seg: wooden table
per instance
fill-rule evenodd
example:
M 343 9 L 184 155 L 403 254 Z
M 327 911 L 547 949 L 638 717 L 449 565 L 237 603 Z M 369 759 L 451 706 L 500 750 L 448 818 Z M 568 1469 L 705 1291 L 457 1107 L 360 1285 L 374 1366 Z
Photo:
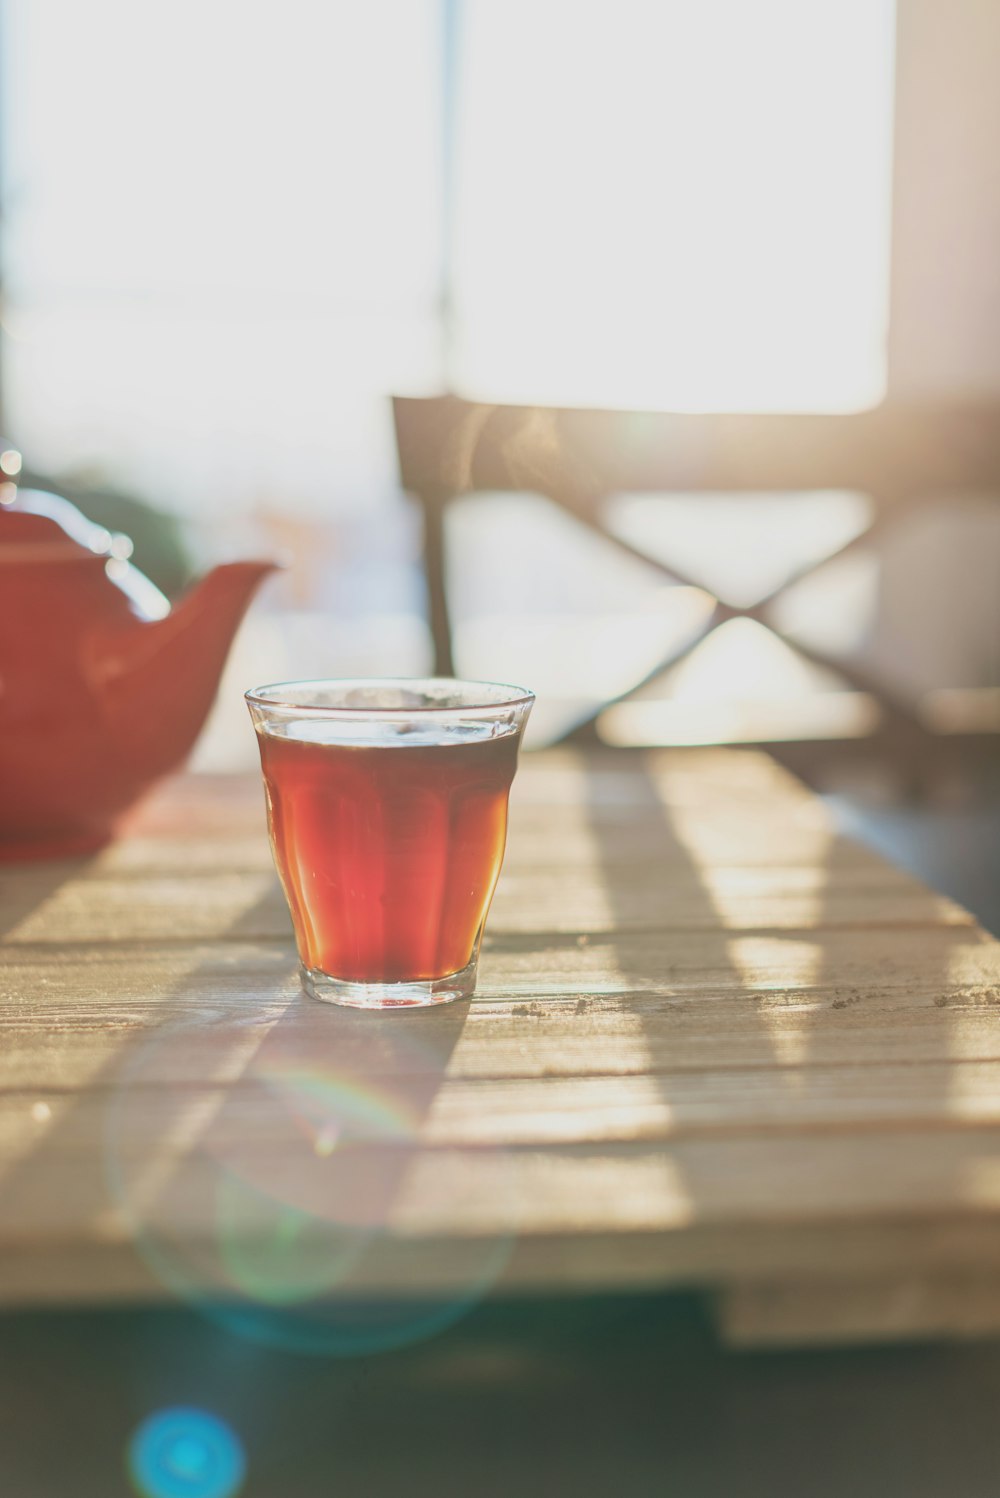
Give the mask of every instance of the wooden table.
M 289 923 L 267 851 L 259 782 L 243 777 L 180 777 L 147 803 L 122 841 L 91 861 L 6 868 L 1 873 L 3 1044 L 0 1054 L 0 1297 L 5 1304 L 112 1302 L 170 1297 L 202 1274 L 210 1291 L 224 1263 L 251 1294 L 262 1265 L 274 1271 L 274 1242 L 306 1222 L 360 1233 L 366 1248 L 324 1294 L 444 1294 L 482 1261 L 503 1291 L 555 1293 L 695 1284 L 714 1294 L 723 1331 L 735 1342 L 821 1341 L 1000 1330 L 1000 946 L 958 907 L 834 832 L 820 803 L 765 756 L 722 749 L 645 755 L 548 753 L 524 757 L 515 790 L 507 863 L 494 904 L 475 1001 L 430 1012 L 366 1015 L 321 1005 L 299 994 Z

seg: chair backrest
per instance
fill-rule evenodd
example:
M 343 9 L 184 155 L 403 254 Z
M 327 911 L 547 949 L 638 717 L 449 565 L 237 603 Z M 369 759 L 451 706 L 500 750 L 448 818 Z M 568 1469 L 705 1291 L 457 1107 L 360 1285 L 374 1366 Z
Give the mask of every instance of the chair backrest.
M 869 537 L 920 502 L 947 501 L 961 494 L 1000 494 L 1000 405 L 891 404 L 853 414 L 684 414 L 505 406 L 471 402 L 452 395 L 433 398 L 395 398 L 393 404 L 402 485 L 422 504 L 429 618 L 438 672 L 452 675 L 454 664 L 444 547 L 444 513 L 451 500 L 476 491 L 521 491 L 544 495 L 618 547 L 638 555 L 676 580 L 693 581 L 609 531 L 601 514 L 604 501 L 615 493 L 650 492 L 778 493 L 837 489 L 864 492 L 874 505 Z M 873 694 L 888 721 L 906 732 L 920 728 L 913 713 L 884 683 L 794 641 L 796 650 L 839 674 L 850 685 Z M 774 597 L 820 564 L 812 563 L 750 609 L 719 604 L 707 629 L 729 617 L 757 617 Z M 673 657 L 659 664 L 654 676 L 672 664 Z

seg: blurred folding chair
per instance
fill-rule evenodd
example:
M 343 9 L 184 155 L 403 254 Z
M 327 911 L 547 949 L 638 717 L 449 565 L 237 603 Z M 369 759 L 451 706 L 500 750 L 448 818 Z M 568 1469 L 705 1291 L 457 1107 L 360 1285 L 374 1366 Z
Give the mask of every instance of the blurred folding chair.
M 764 596 L 744 607 L 717 600 L 703 627 L 615 698 L 601 704 L 572 730 L 570 737 L 593 736 L 597 720 L 614 703 L 631 698 L 677 664 L 720 623 L 739 618 L 760 622 L 809 662 L 835 674 L 849 690 L 866 694 L 876 705 L 877 733 L 906 765 L 940 739 L 913 702 L 857 662 L 834 657 L 784 633 L 771 614 L 774 601 L 821 566 L 881 534 L 918 505 L 950 501 L 959 496 L 1000 493 L 1000 406 L 888 405 L 853 415 L 692 415 L 489 405 L 446 396 L 393 399 L 401 483 L 420 503 L 423 519 L 423 561 L 436 671 L 455 673 L 445 542 L 445 517 L 449 506 L 463 495 L 500 491 L 541 494 L 617 549 L 639 558 L 675 583 L 706 585 L 609 528 L 604 508 L 613 496 L 623 494 L 718 494 L 754 496 L 837 490 L 864 494 L 871 502 L 870 525 L 839 548 L 798 568 Z

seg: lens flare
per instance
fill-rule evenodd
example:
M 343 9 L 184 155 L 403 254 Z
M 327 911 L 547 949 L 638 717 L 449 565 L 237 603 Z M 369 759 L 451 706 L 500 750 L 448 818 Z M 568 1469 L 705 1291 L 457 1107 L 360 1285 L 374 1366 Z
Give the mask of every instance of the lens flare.
M 335 1356 L 363 1355 L 421 1340 L 455 1321 L 488 1292 L 505 1266 L 515 1231 L 514 1157 L 476 1140 L 453 1139 L 438 1119 L 438 1098 L 462 1019 L 436 1015 L 435 1043 L 401 1031 L 397 1017 L 390 1033 L 366 1016 L 331 1014 L 303 1001 L 267 1032 L 254 1052 L 227 1068 L 194 1025 L 169 1026 L 151 1034 L 122 1069 L 108 1107 L 106 1141 L 109 1182 L 142 1257 L 168 1290 L 239 1334 L 269 1345 Z M 451 1232 L 456 1215 L 468 1226 Z
M 241 1443 L 235 1433 L 218 1417 L 198 1409 L 178 1407 L 154 1413 L 139 1426 L 129 1444 L 127 1466 L 134 1490 L 144 1498 L 232 1498 L 242 1485 L 247 1469 Z

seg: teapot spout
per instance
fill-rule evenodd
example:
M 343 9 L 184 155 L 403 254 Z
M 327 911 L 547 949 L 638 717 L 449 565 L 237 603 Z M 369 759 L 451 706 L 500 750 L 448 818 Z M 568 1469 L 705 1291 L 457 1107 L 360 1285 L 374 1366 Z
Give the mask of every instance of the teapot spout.
M 133 619 L 130 627 L 118 635 L 114 671 L 106 677 L 104 695 L 121 749 L 150 776 L 163 774 L 179 765 L 191 749 L 211 708 L 233 638 L 257 587 L 278 565 L 269 561 L 247 561 L 218 565 L 180 599 L 164 618 L 140 624 Z

